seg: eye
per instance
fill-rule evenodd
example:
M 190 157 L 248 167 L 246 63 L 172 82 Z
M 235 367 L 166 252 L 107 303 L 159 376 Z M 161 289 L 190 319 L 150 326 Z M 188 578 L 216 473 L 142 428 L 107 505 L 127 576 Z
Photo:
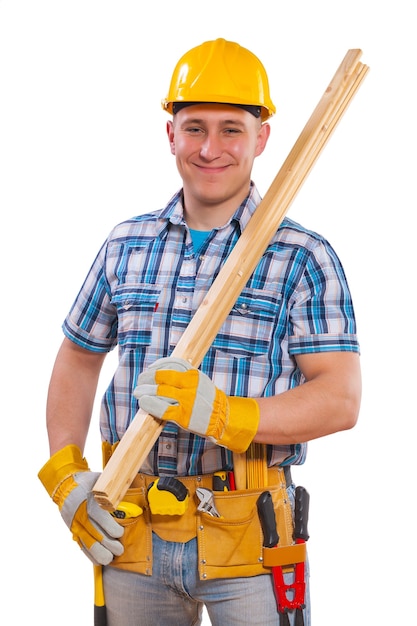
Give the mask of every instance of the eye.
M 191 126 L 184 128 L 184 131 L 189 134 L 190 134 L 194 135 L 205 132 L 199 127 L 194 126 Z
M 226 128 L 224 131 L 225 134 L 229 135 L 240 134 L 242 131 L 239 129 L 235 127 L 229 127 L 231 128 Z

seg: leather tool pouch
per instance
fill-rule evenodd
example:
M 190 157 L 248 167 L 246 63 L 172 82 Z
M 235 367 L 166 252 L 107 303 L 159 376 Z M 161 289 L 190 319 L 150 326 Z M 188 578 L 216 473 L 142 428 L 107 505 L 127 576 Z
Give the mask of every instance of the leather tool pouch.
M 142 483 L 137 484 L 135 480 L 132 487 L 128 489 L 123 499 L 124 501 L 131 502 L 141 507 L 143 512 L 140 516 L 126 519 L 116 519 L 124 528 L 124 534 L 120 540 L 124 547 L 124 553 L 120 556 L 114 558 L 110 566 L 120 569 L 131 571 L 148 575 L 152 575 L 152 533 L 151 516 L 147 500 L 147 492 L 146 485 Z M 102 448 L 103 467 L 105 467 L 112 455 L 119 442 L 112 444 L 103 441 Z
M 124 553 L 120 556 L 114 558 L 110 565 L 120 569 L 131 571 L 148 575 L 152 575 L 152 529 L 150 512 L 147 502 L 146 491 L 142 487 L 129 489 L 124 497 L 124 501 L 131 502 L 138 505 L 143 509 L 143 513 L 139 516 L 134 518 L 122 519 L 117 520 L 124 528 L 124 534 L 120 540 L 124 547 Z
M 157 515 L 152 517 L 147 500 L 147 488 L 156 477 L 139 474 L 123 499 L 138 505 L 143 509 L 143 514 L 138 517 L 117 521 L 126 528 L 121 539 L 125 549 L 123 554 L 112 561 L 111 566 L 147 575 L 152 575 L 152 531 L 165 540 L 185 542 L 197 536 L 198 547 L 199 575 L 201 579 L 244 577 L 270 573 L 271 559 L 275 561 L 280 553 L 285 560 L 292 559 L 293 537 L 293 518 L 283 470 L 275 468 L 268 471 L 268 486 L 261 489 L 238 490 L 226 492 L 214 491 L 215 506 L 221 517 L 214 517 L 197 509 L 198 503 L 195 493 L 197 487 L 212 488 L 212 476 L 188 477 L 179 478 L 186 486 L 190 494 L 190 503 L 185 514 L 181 516 Z M 274 506 L 281 549 L 267 549 L 263 547 L 263 535 L 257 509 L 257 499 L 264 490 L 270 491 Z M 111 455 L 111 450 L 103 448 L 105 463 Z M 289 546 L 291 550 L 289 555 L 280 551 Z
M 271 494 L 274 506 L 281 546 L 287 546 L 292 545 L 293 522 L 292 511 L 287 492 L 283 472 L 279 471 L 279 481 L 262 489 L 252 489 L 228 492 L 214 492 L 216 507 L 222 518 L 217 518 L 203 512 L 198 515 L 197 535 L 199 555 L 199 574 L 201 579 L 235 577 L 244 577 L 270 573 L 270 569 L 265 567 L 264 560 L 263 535 L 257 509 L 257 500 L 261 493 L 267 489 Z

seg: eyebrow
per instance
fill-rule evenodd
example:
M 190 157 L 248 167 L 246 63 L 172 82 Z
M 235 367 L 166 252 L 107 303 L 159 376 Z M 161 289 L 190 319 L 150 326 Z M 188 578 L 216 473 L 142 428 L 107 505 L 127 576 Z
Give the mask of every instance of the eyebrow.
M 220 120 L 219 125 L 228 125 L 232 124 L 236 126 L 238 126 L 245 127 L 245 123 L 241 121 L 234 118 L 226 119 Z M 207 122 L 202 118 L 195 117 L 193 118 L 188 118 L 184 119 L 181 123 L 181 125 L 188 124 L 204 124 Z

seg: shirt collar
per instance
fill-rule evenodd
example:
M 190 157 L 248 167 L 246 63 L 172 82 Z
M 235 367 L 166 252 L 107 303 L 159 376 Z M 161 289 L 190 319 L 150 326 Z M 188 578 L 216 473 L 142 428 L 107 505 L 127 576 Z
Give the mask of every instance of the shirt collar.
M 160 212 L 157 223 L 157 234 L 162 237 L 165 231 L 169 228 L 169 224 L 179 225 L 184 224 L 183 209 L 183 194 L 181 189 L 173 196 L 164 209 Z M 248 196 L 244 200 L 230 219 L 228 223 L 235 222 L 239 227 L 241 232 L 243 231 L 261 200 L 260 195 L 254 183 L 251 182 Z

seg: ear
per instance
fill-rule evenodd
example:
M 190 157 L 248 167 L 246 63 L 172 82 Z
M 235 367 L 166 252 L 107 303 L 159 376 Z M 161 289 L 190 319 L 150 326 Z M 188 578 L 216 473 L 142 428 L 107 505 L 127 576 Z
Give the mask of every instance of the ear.
M 174 128 L 173 121 L 169 120 L 166 125 L 166 129 L 169 142 L 170 146 L 171 154 L 175 155 L 175 147 L 174 132 Z
M 259 156 L 264 150 L 266 146 L 268 139 L 270 135 L 270 131 L 271 129 L 269 123 L 263 123 L 260 128 L 258 134 L 257 141 L 257 145 L 256 149 L 255 156 Z

